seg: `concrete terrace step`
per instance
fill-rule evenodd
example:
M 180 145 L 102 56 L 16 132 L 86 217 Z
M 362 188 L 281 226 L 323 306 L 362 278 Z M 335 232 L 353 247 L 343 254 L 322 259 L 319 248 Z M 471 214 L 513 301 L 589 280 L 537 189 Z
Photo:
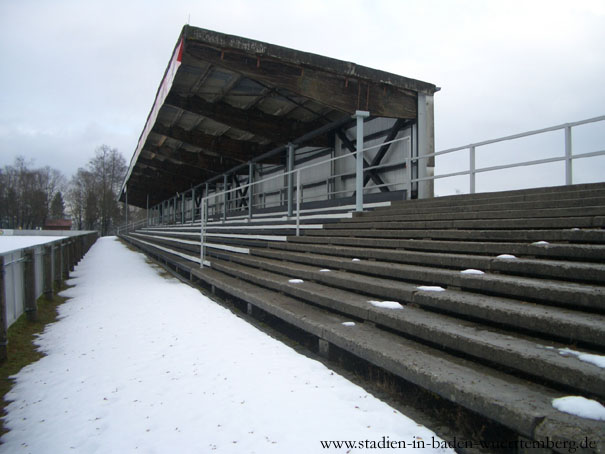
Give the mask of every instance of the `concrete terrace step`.
M 502 424 L 531 439 L 542 440 L 546 437 L 561 440 L 582 440 L 584 436 L 602 440 L 605 430 L 598 422 L 579 418 L 555 411 L 551 403 L 553 399 L 563 395 L 559 392 L 521 380 L 387 332 L 367 324 L 358 324 L 352 327 L 343 325 L 349 318 L 337 315 L 303 303 L 295 299 L 225 275 L 212 269 L 192 270 L 196 278 L 211 284 L 248 302 L 371 363 L 407 380 Z M 594 450 L 601 452 L 603 442 Z
M 420 199 L 400 201 L 392 201 L 391 207 L 395 210 L 403 205 L 410 206 L 414 205 L 437 206 L 453 205 L 458 204 L 467 204 L 472 201 L 481 201 L 495 203 L 524 202 L 531 201 L 549 201 L 561 199 L 572 198 L 601 197 L 605 195 L 605 183 L 579 184 L 578 185 L 516 190 L 470 194 L 464 194 L 436 197 L 432 199 Z M 382 208 L 377 208 L 377 210 L 382 210 Z
M 565 307 L 570 307 L 600 313 L 605 312 L 605 287 L 540 279 L 536 279 L 487 273 L 481 275 L 465 274 L 457 270 L 436 269 L 428 266 L 406 265 L 389 262 L 364 260 L 354 261 L 350 259 L 319 254 L 282 251 L 270 249 L 255 249 L 252 254 L 292 262 L 311 264 L 322 267 L 346 270 L 369 275 L 430 285 L 436 285 L 466 289 L 479 292 L 517 298 Z
M 605 215 L 605 198 L 600 205 L 575 206 L 564 208 L 559 207 L 553 208 L 537 208 L 527 209 L 503 208 L 490 204 L 482 210 L 468 209 L 473 207 L 449 207 L 436 211 L 428 209 L 416 210 L 411 209 L 405 213 L 393 210 L 377 213 L 370 212 L 366 213 L 361 213 L 353 218 L 341 220 L 341 224 L 364 224 L 412 221 L 467 220 L 519 219 L 552 218 L 578 218 Z
M 351 247 L 286 242 L 270 244 L 269 248 L 298 252 L 310 252 L 327 255 L 380 260 L 408 264 L 415 264 L 442 268 L 465 269 L 472 268 L 492 272 L 525 276 L 540 277 L 570 281 L 585 282 L 601 284 L 605 282 L 605 265 L 601 264 L 554 260 L 515 258 L 511 259 L 469 254 L 458 254 L 439 252 L 427 252 L 409 251 L 390 249 Z
M 401 203 L 389 208 L 370 211 L 358 212 L 353 213 L 352 220 L 355 221 L 367 217 L 385 219 L 413 214 L 434 214 L 457 213 L 470 213 L 488 211 L 531 210 L 543 210 L 584 207 L 596 207 L 605 205 L 605 193 L 602 197 L 589 197 L 565 199 L 559 199 L 548 201 L 510 202 L 495 203 L 492 201 L 484 201 L 483 203 L 470 201 L 465 204 L 447 204 L 430 207 L 423 207 L 422 204 L 405 203 Z
M 133 232 L 130 235 L 153 244 L 157 244 L 169 249 L 193 255 L 199 258 L 200 254 L 200 245 L 199 236 L 197 240 L 174 237 L 165 237 L 156 235 L 152 235 L 144 233 Z M 215 250 L 223 250 L 241 253 L 248 253 L 250 247 L 267 247 L 267 241 L 253 240 L 229 239 L 221 238 L 216 243 L 214 239 L 208 238 L 205 244 L 209 255 Z
M 256 256 L 253 249 L 251 256 L 242 257 L 231 255 L 225 256 L 230 261 L 286 275 L 304 278 L 333 287 L 368 294 L 384 299 L 396 300 L 402 303 L 415 305 L 468 318 L 471 317 L 484 323 L 506 327 L 510 330 L 531 331 L 548 338 L 557 338 L 574 342 L 578 341 L 605 348 L 605 315 L 589 314 L 571 309 L 557 308 L 505 298 L 447 289 L 442 292 L 420 290 L 421 282 L 404 282 L 370 276 L 349 271 L 341 271 L 337 270 L 323 271 L 318 266 L 289 262 Z
M 518 256 L 537 257 L 570 260 L 581 260 L 589 262 L 605 262 L 605 245 L 583 244 L 561 244 L 553 243 L 546 246 L 527 243 L 509 242 L 464 241 L 448 240 L 450 241 L 413 239 L 408 240 L 398 239 L 364 238 L 329 236 L 323 237 L 293 236 L 288 238 L 288 244 L 306 244 L 329 245 L 351 246 L 363 248 L 388 248 L 394 250 L 406 250 L 484 255 L 495 256 L 502 254 L 510 254 Z
M 360 229 L 396 229 L 400 230 L 407 229 L 479 229 L 483 230 L 490 229 L 546 229 L 601 228 L 605 227 L 605 216 L 600 216 L 552 217 L 529 217 L 510 217 L 503 213 L 499 213 L 498 218 L 456 219 L 455 215 L 445 220 L 428 220 L 422 217 L 418 217 L 419 220 L 399 221 L 370 220 L 369 222 L 361 221 L 325 225 L 324 230 Z M 603 209 L 599 208 L 600 213 L 603 214 Z
M 290 275 L 279 274 L 243 265 L 218 260 L 213 262 L 213 268 L 231 275 L 287 294 L 365 321 L 370 321 L 379 326 L 384 326 L 414 339 L 464 354 L 492 363 L 545 379 L 552 380 L 571 389 L 583 389 L 600 396 L 605 396 L 605 376 L 599 367 L 581 361 L 574 357 L 561 356 L 558 349 L 566 349 L 565 345 L 544 347 L 543 340 L 492 330 L 473 322 L 457 319 L 450 316 L 428 312 L 420 308 L 408 306 L 401 310 L 375 308 L 369 301 L 378 297 L 367 292 L 362 294 L 334 288 L 313 282 L 292 283 L 288 282 Z M 247 262 L 251 264 L 255 261 L 248 257 L 237 257 L 238 262 Z M 572 357 L 576 361 L 569 361 Z
M 555 242 L 586 243 L 596 243 L 601 244 L 605 243 L 605 230 L 597 229 L 574 230 L 570 229 L 548 229 L 490 230 L 479 229 L 475 230 L 467 229 L 418 229 L 402 230 L 384 229 L 370 230 L 346 228 L 339 228 L 306 231 L 305 235 L 316 237 L 341 237 L 345 236 L 367 238 L 398 239 L 426 239 L 480 241 L 510 241 L 531 243 L 540 241 Z

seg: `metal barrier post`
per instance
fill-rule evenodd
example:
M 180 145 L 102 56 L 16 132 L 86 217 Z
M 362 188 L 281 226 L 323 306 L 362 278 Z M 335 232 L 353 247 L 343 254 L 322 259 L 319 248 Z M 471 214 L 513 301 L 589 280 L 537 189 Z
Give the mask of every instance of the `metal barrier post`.
M 228 195 L 226 191 L 228 190 L 228 179 L 227 174 L 224 174 L 223 179 L 223 214 L 222 218 L 224 223 L 226 221 L 227 213 L 227 205 Z
M 248 190 L 248 218 L 252 220 L 253 198 L 253 191 L 254 169 L 254 164 L 251 160 L 249 163 L 249 176 L 248 185 L 249 183 Z
M 301 185 L 300 170 L 297 170 L 296 175 L 296 187 L 297 185 L 296 192 L 296 236 L 300 236 L 300 216 L 301 194 Z
M 407 178 L 406 187 L 406 199 L 409 200 L 411 199 L 412 191 L 412 148 L 408 140 L 408 153 L 406 159 L 406 180 Z
M 294 167 L 294 146 L 292 143 L 288 143 L 287 166 L 287 216 L 290 217 L 293 215 L 293 175 L 292 171 Z
M 201 218 L 200 239 L 200 268 L 204 268 L 205 252 L 205 236 L 206 220 L 207 212 L 206 214 L 207 202 L 207 197 L 202 199 L 200 209 L 201 213 L 200 214 Z
M 364 188 L 363 177 L 364 153 L 363 154 L 364 144 L 364 118 L 369 117 L 369 112 L 365 111 L 356 111 L 355 116 L 357 121 L 356 124 L 356 168 L 356 211 L 363 211 L 363 186 Z
M 572 167 L 572 143 L 571 126 L 565 126 L 565 185 L 571 185 L 573 180 Z
M 470 181 L 470 193 L 473 194 L 475 193 L 476 184 L 475 186 L 476 181 L 475 162 L 476 164 L 475 157 L 475 146 L 470 146 L 469 149 L 469 163 L 470 175 L 469 173 Z

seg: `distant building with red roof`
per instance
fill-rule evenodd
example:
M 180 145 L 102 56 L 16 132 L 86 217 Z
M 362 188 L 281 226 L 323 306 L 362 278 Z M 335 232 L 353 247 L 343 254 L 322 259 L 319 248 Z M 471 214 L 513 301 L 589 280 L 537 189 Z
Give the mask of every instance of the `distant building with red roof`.
M 44 229 L 47 230 L 71 230 L 72 226 L 72 221 L 69 219 L 49 219 L 45 222 Z

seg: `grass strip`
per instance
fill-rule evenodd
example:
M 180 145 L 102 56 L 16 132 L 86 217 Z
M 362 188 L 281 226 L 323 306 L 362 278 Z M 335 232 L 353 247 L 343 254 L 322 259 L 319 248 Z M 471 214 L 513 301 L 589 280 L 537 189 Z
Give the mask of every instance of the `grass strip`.
M 37 322 L 28 321 L 25 313 L 8 329 L 7 359 L 0 364 L 0 394 L 3 398 L 1 404 L 2 406 L 0 414 L 3 416 L 7 414 L 5 408 L 8 404 L 4 397 L 11 389 L 15 381 L 10 377 L 18 373 L 23 367 L 36 361 L 43 357 L 43 353 L 39 351 L 34 343 L 37 334 L 41 333 L 47 324 L 56 321 L 58 313 L 56 308 L 67 300 L 55 294 L 52 300 L 48 300 L 43 297 L 38 298 Z M 0 418 L 0 436 L 8 431 L 4 426 L 4 420 Z

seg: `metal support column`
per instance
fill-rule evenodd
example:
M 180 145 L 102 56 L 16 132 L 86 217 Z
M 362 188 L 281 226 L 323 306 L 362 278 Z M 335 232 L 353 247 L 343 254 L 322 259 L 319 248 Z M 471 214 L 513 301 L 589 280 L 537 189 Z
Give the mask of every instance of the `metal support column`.
M 369 117 L 369 112 L 365 111 L 356 111 L 355 115 L 357 123 L 356 124 L 356 168 L 356 211 L 363 211 L 363 173 L 364 155 L 363 151 L 364 145 L 364 118 Z
M 293 175 L 292 171 L 294 167 L 294 145 L 291 143 L 288 144 L 287 165 L 287 208 L 287 216 L 290 217 L 293 215 Z
M 172 199 L 172 205 L 173 209 L 172 210 L 173 224 L 176 224 L 176 212 L 177 208 L 178 196 L 175 195 Z
M 147 227 L 149 227 L 150 221 L 149 203 L 149 194 L 147 194 L 146 201 L 146 213 L 147 223 Z
M 191 208 L 191 222 L 193 225 L 195 218 L 195 211 L 196 199 L 195 201 L 196 195 L 196 191 L 195 187 L 193 188 L 192 189 Z
M 183 192 L 181 198 L 181 224 L 182 226 L 185 222 L 185 192 Z
M 434 195 L 434 181 L 425 179 L 434 175 L 434 157 L 422 157 L 434 153 L 434 112 L 433 95 L 418 93 L 417 150 L 417 167 L 418 179 L 424 179 L 418 182 L 418 198 L 432 198 Z

